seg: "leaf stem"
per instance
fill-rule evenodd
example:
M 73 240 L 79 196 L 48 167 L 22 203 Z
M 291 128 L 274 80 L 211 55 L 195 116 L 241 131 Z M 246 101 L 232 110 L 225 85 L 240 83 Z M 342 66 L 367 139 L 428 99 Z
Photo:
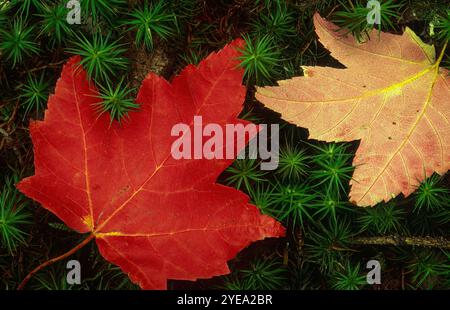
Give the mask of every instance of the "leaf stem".
M 56 262 L 68 257 L 73 254 L 75 253 L 86 245 L 92 240 L 96 237 L 95 236 L 94 234 L 89 235 L 89 236 L 76 246 L 67 252 L 59 256 L 46 261 L 31 271 L 23 280 L 18 287 L 17 290 L 22 290 L 33 275 L 42 269 Z
M 446 50 L 448 44 L 448 40 L 447 39 L 442 49 L 438 59 L 437 62 L 437 66 L 439 69 L 439 64 L 440 64 L 445 54 L 445 50 Z

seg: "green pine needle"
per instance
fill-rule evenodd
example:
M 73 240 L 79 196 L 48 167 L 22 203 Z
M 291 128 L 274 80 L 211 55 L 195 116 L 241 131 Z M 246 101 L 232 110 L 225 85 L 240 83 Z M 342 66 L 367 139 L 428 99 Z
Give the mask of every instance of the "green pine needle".
M 266 35 L 262 37 L 253 40 L 248 36 L 243 36 L 245 43 L 245 47 L 239 51 L 243 54 L 238 58 L 241 62 L 240 66 L 244 68 L 244 78 L 248 84 L 255 83 L 258 85 L 262 85 L 266 83 L 269 83 L 275 79 L 279 74 L 280 58 L 280 54 L 271 36 Z
M 74 290 L 80 290 L 88 288 L 82 282 L 82 285 L 72 284 L 68 284 L 66 276 L 60 276 L 67 274 L 67 270 L 63 261 L 57 264 L 58 265 L 53 265 L 43 271 L 37 273 L 35 277 L 34 276 L 29 286 L 34 290 L 59 291 Z
M 98 83 L 111 81 L 110 77 L 117 76 L 118 71 L 127 69 L 128 65 L 128 59 L 123 56 L 126 50 L 118 40 L 112 42 L 110 34 L 105 36 L 95 33 L 92 37 L 92 39 L 88 39 L 83 35 L 77 36 L 77 40 L 73 43 L 75 47 L 67 49 L 68 52 L 74 54 L 82 56 L 81 64 L 92 78 Z
M 449 8 L 444 16 L 439 15 L 438 18 L 436 26 L 435 24 L 435 29 L 437 32 L 437 36 L 439 39 L 446 40 L 450 40 L 450 10 Z
M 367 280 L 365 275 L 361 274 L 361 268 L 360 264 L 353 264 L 348 260 L 346 260 L 342 267 L 337 271 L 333 273 L 330 280 L 332 288 L 336 290 L 359 290 L 367 284 Z
M 43 14 L 39 15 L 42 19 L 41 33 L 49 37 L 52 45 L 56 44 L 60 44 L 70 38 L 72 34 L 72 30 L 66 19 L 67 18 L 68 10 L 63 3 L 52 7 L 46 5 L 43 11 Z
M 289 184 L 278 183 L 273 194 L 273 202 L 274 206 L 271 210 L 273 214 L 276 214 L 277 218 L 281 221 L 288 219 L 293 226 L 299 225 L 302 226 L 307 219 L 312 220 L 311 214 L 313 203 L 316 197 L 316 193 L 312 192 L 308 185 L 299 183 Z
M 448 207 L 450 204 L 449 205 L 448 203 L 447 208 L 443 209 L 436 213 L 434 217 L 439 225 L 444 225 L 450 223 L 450 208 Z
M 351 175 L 354 169 L 351 164 L 351 159 L 352 155 L 346 153 L 346 144 L 328 144 L 323 146 L 313 146 L 319 151 L 317 155 L 312 158 L 317 167 L 311 171 L 311 179 L 315 181 L 317 186 L 324 186 L 326 192 L 335 194 L 339 193 L 343 196 L 347 194 L 348 183 L 351 179 Z
M 49 91 L 49 85 L 44 79 L 44 75 L 42 74 L 39 79 L 34 76 L 28 76 L 27 83 L 21 87 L 21 93 L 19 97 L 22 105 L 25 109 L 24 116 L 25 118 L 30 112 L 35 112 L 36 120 L 43 109 L 48 99 Z
M 26 237 L 29 235 L 23 230 L 23 226 L 31 224 L 30 220 L 31 216 L 24 207 L 26 207 L 26 203 L 22 195 L 15 189 L 14 184 L 17 180 L 17 179 L 6 179 L 5 184 L 0 195 L 0 235 L 2 243 L 2 247 L 6 248 L 12 256 L 20 244 L 26 244 Z
M 367 24 L 367 17 L 371 10 L 370 8 L 366 8 L 366 1 L 356 1 L 355 5 L 350 2 L 350 6 L 344 2 L 342 2 L 343 10 L 335 12 L 333 18 L 334 23 L 340 27 L 347 30 L 347 33 L 351 33 L 359 42 L 363 41 L 368 37 L 369 31 L 373 29 L 374 25 Z M 380 20 L 381 24 L 378 30 L 385 29 L 393 29 L 394 27 L 392 20 L 397 20 L 400 16 L 398 11 L 405 3 L 397 3 L 393 0 L 387 0 L 385 1 L 381 1 L 380 12 Z
M 380 204 L 374 207 L 370 207 L 362 209 L 362 214 L 358 220 L 361 226 L 361 231 L 369 231 L 375 234 L 397 233 L 402 231 L 403 223 L 405 212 L 401 209 L 396 206 L 395 203 L 390 203 L 386 204 Z
M 294 17 L 294 11 L 289 9 L 284 1 L 276 1 L 273 6 L 266 7 L 266 10 L 262 11 L 259 17 L 252 26 L 253 26 L 255 35 L 260 37 L 267 35 L 279 41 L 284 40 L 288 40 L 291 38 L 296 36 L 296 21 Z
M 181 60 L 184 66 L 186 66 L 190 64 L 194 65 L 198 65 L 206 56 L 206 52 L 199 49 L 197 50 L 192 50 L 192 49 L 188 51 L 187 52 L 180 55 Z
M 259 162 L 254 159 L 236 159 L 231 166 L 226 169 L 226 171 L 229 175 L 225 180 L 227 185 L 232 185 L 238 189 L 244 188 L 249 194 L 252 190 L 252 185 L 265 181 L 264 177 L 266 172 L 260 169 Z
M 45 4 L 42 0 L 12 0 L 11 3 L 18 11 L 21 15 L 25 15 L 25 19 L 32 10 L 37 10 L 35 11 L 40 12 L 43 8 Z
M 245 281 L 234 275 L 223 278 L 225 279 L 223 285 L 218 289 L 223 289 L 227 290 L 238 291 L 250 290 L 252 289 L 248 286 L 247 281 Z
M 132 110 L 139 108 L 139 105 L 134 102 L 134 99 L 132 99 L 132 95 L 136 90 L 123 84 L 123 79 L 114 87 L 108 81 L 106 87 L 100 86 L 100 93 L 99 97 L 103 100 L 97 104 L 96 109 L 100 115 L 104 113 L 109 113 L 110 117 L 110 123 L 116 120 L 120 123 L 124 118 L 128 117 L 128 113 Z
M 434 235 L 445 234 L 449 230 L 444 225 L 449 223 L 450 213 L 447 208 L 433 213 L 429 212 L 425 209 L 413 211 L 410 218 L 408 222 L 408 229 L 411 233 L 419 235 Z
M 283 288 L 287 281 L 287 270 L 278 260 L 274 259 L 258 259 L 252 263 L 248 269 L 244 269 L 240 270 L 241 275 L 242 273 L 242 278 L 246 283 L 247 288 L 251 290 L 274 290 Z
M 81 7 L 82 15 L 87 17 L 88 16 L 92 16 L 92 21 L 94 25 L 98 23 L 98 21 L 102 18 L 110 23 L 116 15 L 118 15 L 122 10 L 126 10 L 127 2 L 126 0 L 81 0 Z
M 318 223 L 318 229 L 310 230 L 306 233 L 307 241 L 305 242 L 306 256 L 307 261 L 319 265 L 320 270 L 326 274 L 337 269 L 340 261 L 342 261 L 345 256 L 346 251 L 349 250 L 348 246 L 351 240 L 352 236 L 349 223 L 344 220 L 330 221 L 327 227 Z
M 408 264 L 407 269 L 416 288 L 432 289 L 439 285 L 439 277 L 446 275 L 448 272 L 448 267 L 449 262 L 447 258 L 439 252 L 435 252 L 431 250 L 425 250 L 415 252 L 416 254 L 414 260 Z
M 273 207 L 274 201 L 274 193 L 273 195 L 274 190 L 271 186 L 267 186 L 263 184 L 258 184 L 254 190 L 253 187 L 249 193 L 253 204 L 257 206 L 261 211 L 262 213 L 267 214 L 271 214 L 271 208 Z
M 309 157 L 307 155 L 305 150 L 301 150 L 295 147 L 290 144 L 285 145 L 287 146 L 281 148 L 279 158 L 279 164 L 276 173 L 280 175 L 283 180 L 287 180 L 298 181 L 307 174 L 308 166 L 307 161 L 308 163 Z
M 354 155 L 347 152 L 349 144 L 341 143 L 322 143 L 318 145 L 309 144 L 316 152 L 313 158 L 319 161 L 331 161 L 344 158 L 348 160 Z
M 152 50 L 154 45 L 154 36 L 156 35 L 161 39 L 166 40 L 176 34 L 178 25 L 176 17 L 173 13 L 169 13 L 165 4 L 165 1 L 158 1 L 156 5 L 150 4 L 146 0 L 142 8 L 135 9 L 130 15 L 130 20 L 126 21 L 124 24 L 130 26 L 129 30 L 135 30 L 136 32 L 135 40 L 137 46 L 144 45 L 148 50 Z
M 450 190 L 442 185 L 441 184 L 441 178 L 438 174 L 434 174 L 421 183 L 414 195 L 416 199 L 414 207 L 414 211 L 417 212 L 423 209 L 432 212 L 442 209 L 450 205 Z
M 32 54 L 39 54 L 39 47 L 37 43 L 33 41 L 34 37 L 33 31 L 34 27 L 27 27 L 26 23 L 21 19 L 15 19 L 8 29 L 0 29 L 0 49 L 6 60 L 12 61 L 12 67 L 14 68 L 17 64 L 21 64 L 26 56 L 32 56 Z
M 93 250 L 89 253 L 92 254 L 91 258 L 93 261 L 92 267 L 96 272 L 92 277 L 83 279 L 83 284 L 92 289 L 99 290 L 135 290 L 139 288 L 135 283 L 134 285 L 127 275 L 117 266 L 111 264 L 104 260 L 98 252 L 98 249 Z
M 350 210 L 355 207 L 349 205 L 349 203 L 340 199 L 336 193 L 332 192 L 320 192 L 317 196 L 318 199 L 315 200 L 312 205 L 312 209 L 317 211 L 312 215 L 315 217 L 317 216 L 319 220 L 326 218 L 330 218 L 330 220 L 337 221 L 337 214 L 342 212 L 346 210 Z

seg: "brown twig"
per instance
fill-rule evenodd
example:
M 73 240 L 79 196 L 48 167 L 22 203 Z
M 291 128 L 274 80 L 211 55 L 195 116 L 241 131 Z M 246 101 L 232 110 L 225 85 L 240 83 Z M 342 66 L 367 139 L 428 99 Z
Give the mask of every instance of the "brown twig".
M 429 237 L 399 236 L 393 235 L 391 236 L 386 236 L 364 237 L 359 237 L 353 240 L 353 244 L 370 245 L 378 245 L 409 246 L 432 247 L 446 249 L 450 249 L 450 240 L 446 238 L 442 237 Z
M 21 72 L 21 74 L 24 74 L 33 72 L 42 70 L 53 67 L 57 67 L 66 62 L 67 62 L 67 59 L 65 59 L 55 63 L 50 63 L 39 67 L 33 68 L 29 70 Z

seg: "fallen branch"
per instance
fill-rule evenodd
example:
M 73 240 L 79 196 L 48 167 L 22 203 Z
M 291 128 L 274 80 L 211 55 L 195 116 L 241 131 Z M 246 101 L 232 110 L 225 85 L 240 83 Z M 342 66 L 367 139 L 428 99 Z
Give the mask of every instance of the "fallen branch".
M 409 246 L 432 247 L 446 249 L 450 249 L 450 240 L 446 238 L 442 237 L 431 237 L 429 236 L 425 237 L 403 236 L 394 235 L 390 236 L 361 237 L 355 238 L 353 241 L 354 244 L 369 245 L 380 245 Z

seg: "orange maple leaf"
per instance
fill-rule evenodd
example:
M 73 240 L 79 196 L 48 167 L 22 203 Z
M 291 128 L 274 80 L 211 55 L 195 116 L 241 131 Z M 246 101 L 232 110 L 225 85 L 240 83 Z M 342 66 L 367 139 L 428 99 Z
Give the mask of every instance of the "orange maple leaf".
M 387 201 L 401 193 L 407 196 L 413 192 L 423 179 L 435 172 L 443 175 L 450 167 L 450 84 L 449 71 L 439 67 L 444 51 L 437 59 L 434 47 L 426 44 L 408 27 L 402 36 L 372 30 L 370 41 L 358 44 L 351 36 L 344 36 L 337 26 L 326 21 L 316 14 L 314 20 L 316 31 L 321 43 L 330 51 L 332 56 L 345 65 L 345 69 L 326 67 L 303 67 L 305 76 L 279 82 L 279 86 L 259 88 L 255 97 L 269 108 L 280 113 L 284 119 L 297 125 L 308 128 L 311 138 L 331 142 L 362 140 L 353 161 L 355 170 L 351 183 L 350 200 L 360 206 L 371 206 L 383 201 Z

